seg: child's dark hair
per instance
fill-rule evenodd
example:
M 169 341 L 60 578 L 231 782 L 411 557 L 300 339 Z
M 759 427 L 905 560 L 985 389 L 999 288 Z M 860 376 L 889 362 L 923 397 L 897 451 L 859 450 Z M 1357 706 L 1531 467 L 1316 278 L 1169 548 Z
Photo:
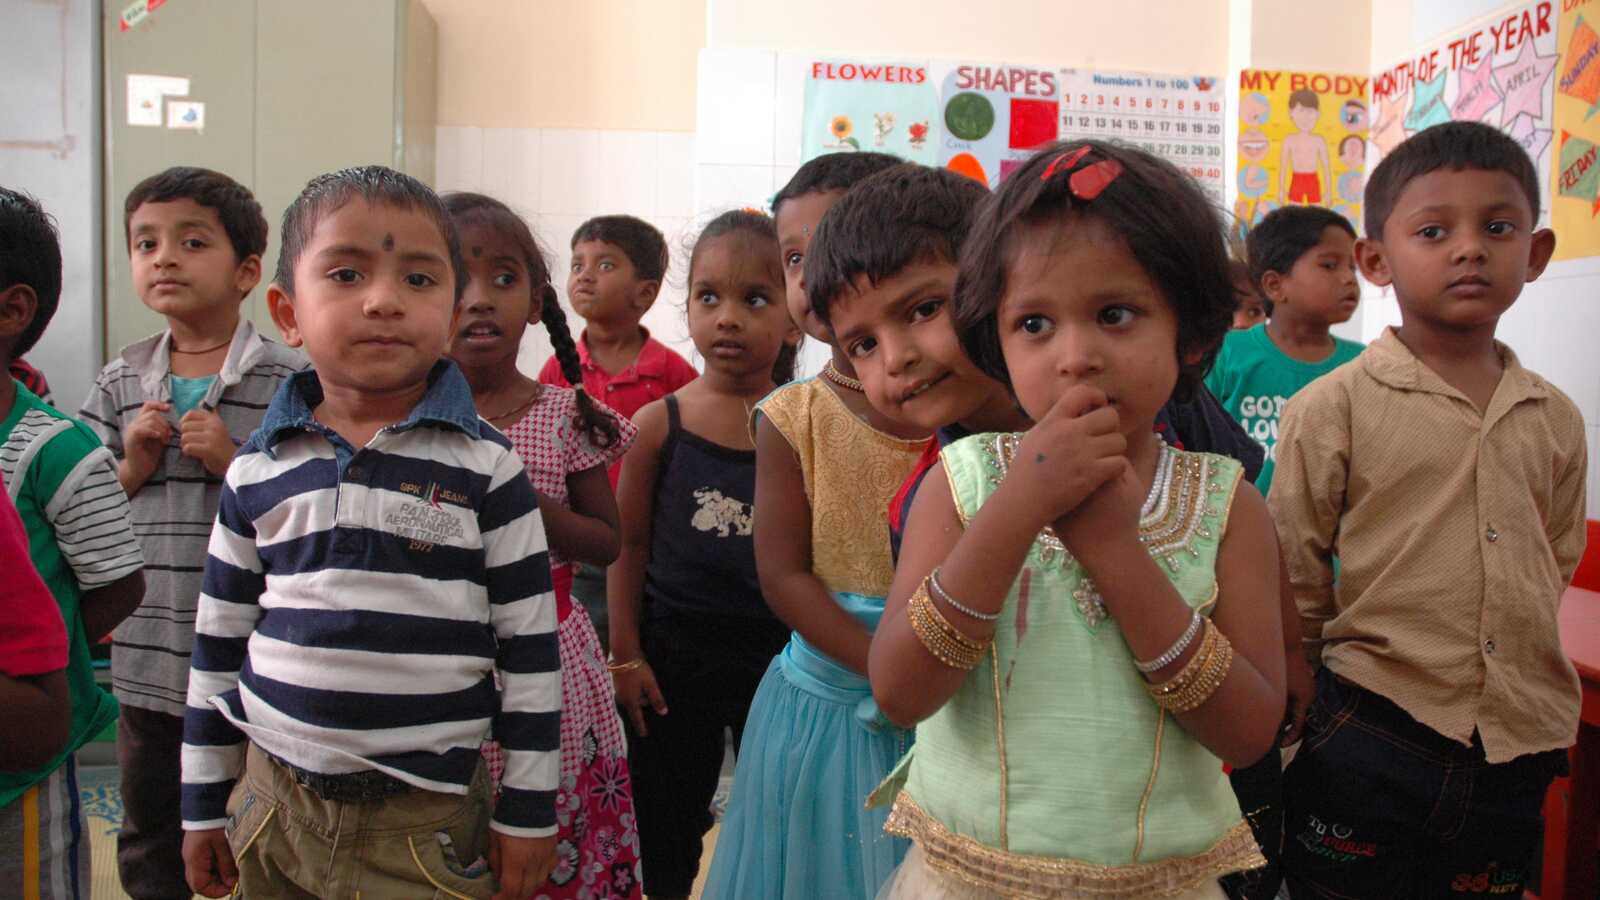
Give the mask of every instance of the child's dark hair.
M 459 233 L 468 227 L 479 226 L 489 229 L 511 240 L 522 252 L 528 272 L 532 302 L 539 304 L 541 321 L 547 332 L 563 376 L 575 391 L 578 417 L 574 424 L 584 432 L 595 447 L 609 447 L 618 439 L 620 424 L 597 405 L 584 389 L 580 359 L 546 261 L 537 240 L 524 220 L 499 200 L 478 193 L 458 192 L 445 195 L 441 198 Z
M 268 238 L 268 225 L 260 205 L 250 190 L 225 174 L 198 167 L 176 166 L 144 179 L 129 192 L 124 205 L 125 248 L 131 250 L 131 220 L 136 211 L 145 203 L 160 203 L 186 199 L 215 211 L 229 239 L 238 262 L 253 255 L 260 256 L 265 252 Z
M 35 199 L 20 192 L 0 188 L 0 291 L 22 284 L 31 288 L 36 298 L 36 307 L 33 319 L 8 348 L 0 348 L 0 355 L 10 361 L 22 356 L 32 349 L 57 310 L 62 285 L 62 259 L 56 230 L 50 218 Z M 8 377 L 0 368 L 0 377 Z
M 578 243 L 588 241 L 609 243 L 621 249 L 632 265 L 639 280 L 663 282 L 669 263 L 669 250 L 664 236 L 656 227 L 636 217 L 625 215 L 607 215 L 590 219 L 579 226 L 572 236 L 570 249 L 575 249 Z
M 454 276 L 454 297 L 459 302 L 468 279 L 458 235 L 450 216 L 437 194 L 416 178 L 383 166 L 370 165 L 344 169 L 314 177 L 284 212 L 281 233 L 282 246 L 273 279 L 284 290 L 292 295 L 294 288 L 294 269 L 317 225 L 324 216 L 340 208 L 357 196 L 370 205 L 384 205 L 419 211 L 434 222 L 446 242 L 449 260 Z
M 773 219 L 760 211 L 748 209 L 737 209 L 722 213 L 708 223 L 697 238 L 690 255 L 688 278 L 692 290 L 694 269 L 700 250 L 709 240 L 733 234 L 744 235 L 757 240 L 771 243 L 773 252 L 769 256 L 779 276 L 779 285 L 783 282 L 777 251 L 778 236 Z M 793 380 L 798 349 L 797 345 L 784 342 L 774 363 L 772 377 L 775 384 L 782 385 Z M 776 303 L 782 303 L 782 296 L 771 298 Z
M 1197 184 L 1165 160 L 1126 145 L 1076 139 L 1046 146 L 1010 175 L 981 210 L 962 248 L 954 308 L 955 326 L 968 356 L 992 378 L 1011 383 L 998 337 L 997 310 L 1007 288 L 1008 274 L 1026 232 L 1036 228 L 1068 229 L 1079 226 L 1078 217 L 1098 219 L 1118 235 L 1176 313 L 1178 327 L 1176 351 L 1180 368 L 1174 394 L 1182 401 L 1190 398 L 1213 360 L 1222 339 L 1231 326 L 1234 301 L 1222 220 Z M 1122 171 L 1088 202 L 1074 197 L 1071 173 L 1101 161 L 1114 161 Z M 1074 165 L 1066 165 L 1072 154 L 1087 146 L 1088 154 Z M 1192 365 L 1184 358 L 1200 354 Z
M 782 203 L 788 200 L 813 193 L 848 190 L 871 175 L 905 163 L 893 155 L 873 152 L 840 152 L 825 154 L 812 159 L 802 165 L 785 185 L 774 196 L 770 205 L 775 217 Z
M 1247 238 L 1247 256 L 1251 283 L 1259 294 L 1262 280 L 1268 272 L 1287 274 L 1299 259 L 1319 244 L 1326 228 L 1337 227 L 1348 233 L 1353 240 L 1357 236 L 1353 226 L 1343 215 L 1323 207 L 1292 205 L 1273 210 L 1249 231 Z
M 1494 171 L 1505 172 L 1516 180 L 1527 197 L 1534 223 L 1538 221 L 1540 213 L 1539 176 L 1531 159 L 1522 145 L 1497 128 L 1477 122 L 1457 121 L 1434 126 L 1411 136 L 1382 159 L 1366 183 L 1364 220 L 1366 232 L 1370 238 L 1382 240 L 1384 226 L 1406 186 L 1416 179 L 1440 169 Z
M 1302 107 L 1316 110 L 1320 110 L 1320 102 L 1317 94 L 1309 89 L 1299 89 L 1291 93 L 1288 102 L 1288 108 Z
M 804 280 L 810 307 L 820 320 L 831 327 L 830 307 L 864 275 L 870 285 L 894 276 L 912 264 L 925 261 L 946 261 L 954 266 L 978 210 L 988 193 L 984 185 L 947 169 L 904 163 L 866 178 L 828 210 L 817 229 L 805 258 Z

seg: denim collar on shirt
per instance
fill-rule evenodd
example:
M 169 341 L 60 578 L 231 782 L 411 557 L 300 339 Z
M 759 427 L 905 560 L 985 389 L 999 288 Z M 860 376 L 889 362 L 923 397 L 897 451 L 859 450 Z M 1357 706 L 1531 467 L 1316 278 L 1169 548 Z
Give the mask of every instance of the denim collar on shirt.
M 405 431 L 423 424 L 458 430 L 474 437 L 482 436 L 481 425 L 467 380 L 452 361 L 441 358 L 427 375 L 428 387 L 423 397 L 406 418 L 384 429 L 391 432 Z M 313 409 L 323 398 L 322 386 L 314 369 L 307 369 L 290 376 L 279 388 L 252 440 L 256 447 L 271 456 L 276 445 L 292 433 L 310 431 L 324 434 L 326 429 L 314 420 Z

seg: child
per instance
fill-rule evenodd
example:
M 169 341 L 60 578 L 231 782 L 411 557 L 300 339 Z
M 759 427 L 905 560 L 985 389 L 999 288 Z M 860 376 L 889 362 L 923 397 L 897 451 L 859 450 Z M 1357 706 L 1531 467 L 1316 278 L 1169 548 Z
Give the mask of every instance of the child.
M 117 702 L 95 683 L 89 649 L 136 608 L 144 590 L 143 559 L 111 457 L 89 428 L 59 412 L 7 375 L 0 378 L 0 480 L 21 518 L 33 567 L 52 594 L 67 632 L 65 678 L 72 707 L 67 740 L 24 768 L 13 767 L 0 776 L 0 896 L 22 896 L 25 885 L 52 886 L 56 896 L 87 896 L 89 881 L 89 849 L 76 787 L 76 752 L 117 717 Z M 62 277 L 61 258 L 55 229 L 37 202 L 19 193 L 0 188 L 0 373 L 37 343 L 58 307 Z M 0 725 L 6 731 L 35 727 L 33 720 L 13 720 Z M 4 704 L 2 716 L 21 713 Z M 15 571 L 8 565 L 2 575 L 9 580 Z
M 1006 382 L 1035 425 L 1023 434 L 976 435 L 947 447 L 915 501 L 889 605 L 870 649 L 873 695 L 890 720 L 917 728 L 918 745 L 879 795 L 895 804 L 886 829 L 916 842 L 884 897 L 1145 896 L 1221 897 L 1218 876 L 1263 863 L 1218 761 L 1255 762 L 1274 741 L 1284 702 L 1273 529 L 1260 495 L 1239 487 L 1242 467 L 1232 459 L 1172 449 L 1152 431 L 1157 413 L 1173 393 L 1194 391 L 1233 308 L 1221 228 L 1201 191 L 1170 164 L 1130 147 L 1079 140 L 1046 149 L 1010 176 L 981 214 L 963 249 L 954 313 L 963 346 L 983 371 Z
M 1243 260 L 1230 258 L 1230 277 L 1233 287 L 1235 302 L 1232 329 L 1237 330 L 1247 330 L 1259 324 L 1265 323 L 1270 312 L 1270 302 L 1257 293 L 1253 280 L 1250 276 L 1249 265 Z
M 1248 249 L 1252 278 L 1261 294 L 1271 301 L 1269 322 L 1226 335 L 1205 383 L 1223 406 L 1265 450 L 1266 460 L 1254 483 L 1264 495 L 1270 490 L 1278 445 L 1279 418 L 1288 399 L 1314 380 L 1355 358 L 1363 350 L 1360 344 L 1330 335 L 1330 326 L 1349 320 L 1361 299 L 1353 255 L 1355 232 L 1349 222 L 1337 213 L 1318 207 L 1284 207 L 1269 214 L 1248 233 Z
M 1280 194 L 1288 204 L 1321 204 L 1325 195 L 1323 177 L 1325 171 L 1331 184 L 1332 169 L 1326 139 L 1315 132 L 1320 115 L 1319 95 L 1307 88 L 1293 91 L 1288 100 L 1288 114 L 1297 131 L 1283 138 L 1279 163 L 1280 179 Z
M 273 399 L 261 426 L 228 469 L 201 597 L 184 737 L 183 785 L 184 857 L 190 886 L 217 898 L 235 889 L 249 897 L 456 895 L 527 898 L 544 882 L 554 864 L 560 696 L 559 660 L 545 540 L 533 489 L 508 441 L 476 415 L 465 378 L 444 356 L 468 275 L 450 216 L 426 185 L 392 170 L 372 165 L 317 177 L 285 211 L 281 257 L 267 298 L 275 322 L 290 344 L 304 347 L 315 369 L 291 376 Z M 487 776 L 477 747 L 491 725 L 507 756 L 505 777 L 491 823 Z
M 606 897 L 626 898 L 640 895 L 639 842 L 629 822 L 634 816 L 626 748 L 612 684 L 595 630 L 582 606 L 571 603 L 572 559 L 603 566 L 616 558 L 620 542 L 617 506 L 605 469 L 631 445 L 637 428 L 590 398 L 583 389 L 540 384 L 520 373 L 516 365 L 522 336 L 528 326 L 542 322 L 569 377 L 581 385 L 577 354 L 542 254 L 528 226 L 505 205 L 481 194 L 455 193 L 442 198 L 460 234 L 469 276 L 450 353 L 471 385 L 477 410 L 512 442 L 536 490 L 549 542 L 562 662 L 561 779 L 557 800 L 558 860 L 540 896 L 559 899 L 588 893 L 595 870 L 609 887 Z M 498 785 L 505 765 L 501 746 L 491 742 L 484 746 L 492 785 Z
M 1366 238 L 1356 246 L 1362 272 L 1374 285 L 1393 286 L 1403 322 L 1374 341 L 1357 361 L 1316 382 L 1290 402 L 1283 420 L 1281 466 L 1271 498 L 1312 663 L 1322 664 L 1301 750 L 1287 769 L 1287 880 L 1295 897 L 1442 896 L 1461 891 L 1520 896 L 1542 831 L 1541 804 L 1551 777 L 1564 770 L 1580 712 L 1577 679 L 1557 635 L 1556 612 L 1584 548 L 1586 459 L 1583 418 L 1570 400 L 1494 339 L 1497 321 L 1552 258 L 1556 235 L 1538 227 L 1540 177 L 1522 146 L 1493 127 L 1460 121 L 1425 130 L 1397 147 L 1375 168 L 1365 194 Z
M 859 380 L 827 368 L 822 377 L 786 385 L 756 405 L 757 466 L 754 539 L 761 591 L 772 611 L 796 633 L 765 673 L 752 701 L 730 799 L 705 889 L 706 898 L 811 897 L 824 890 L 831 896 L 871 898 L 903 853 L 906 845 L 881 833 L 882 814 L 862 809 L 863 798 L 909 743 L 912 735 L 887 723 L 872 703 L 865 675 L 866 649 L 892 575 L 885 510 L 894 491 L 914 467 L 929 432 L 893 422 L 867 405 Z M 800 169 L 777 199 L 776 222 L 786 269 L 798 264 L 824 211 L 857 179 L 874 171 L 848 153 L 815 158 Z M 820 323 L 795 317 L 794 285 L 804 276 L 789 277 L 788 309 L 807 334 L 827 335 Z
M 0 586 L 0 608 L 6 611 L 0 619 L 0 708 L 5 709 L 9 727 L 0 730 L 0 774 L 30 769 L 46 764 L 67 742 L 71 724 L 71 701 L 65 671 L 68 660 L 67 637 L 59 607 L 32 565 L 26 532 L 9 496 L 0 491 L 0 563 L 9 577 Z M 0 885 L 16 881 L 0 869 Z M 0 808 L 0 835 L 9 829 Z M 11 727 L 25 722 L 28 727 Z
M 668 265 L 668 248 L 660 230 L 633 216 L 616 215 L 591 218 L 576 230 L 571 240 L 572 262 L 567 284 L 569 301 L 586 323 L 577 347 L 582 386 L 590 396 L 600 400 L 623 417 L 631 418 L 639 409 L 692 381 L 698 373 L 686 360 L 656 340 L 639 323 L 658 296 Z M 581 564 L 576 568 L 572 594 L 587 610 L 604 645 L 608 640 L 605 568 Z M 558 356 L 549 359 L 539 374 L 539 382 L 571 388 L 576 384 Z M 612 489 L 616 489 L 622 462 L 619 457 L 607 469 Z
M 167 318 L 168 329 L 124 348 L 101 372 L 78 413 L 118 459 L 117 476 L 131 501 L 135 527 L 150 565 L 143 604 L 116 633 L 112 651 L 113 689 L 121 705 L 117 744 L 125 818 L 118 836 L 118 863 L 124 889 L 136 900 L 164 900 L 187 893 L 182 877 L 179 754 L 195 613 L 208 535 L 217 510 L 224 474 L 237 446 L 251 435 L 282 379 L 305 364 L 297 353 L 264 337 L 239 313 L 243 300 L 258 283 L 268 228 L 258 203 L 248 190 L 220 172 L 177 166 L 143 180 L 125 201 L 125 234 L 135 290 L 145 306 Z
M 748 424 L 748 408 L 791 377 L 799 334 L 783 303 L 784 282 L 772 220 L 758 213 L 735 210 L 708 223 L 691 253 L 687 318 L 690 334 L 707 365 L 703 377 L 639 411 L 640 442 L 625 458 L 619 498 L 624 515 L 624 550 L 609 574 L 614 679 L 631 727 L 630 749 L 647 892 L 651 898 L 688 898 L 698 870 L 703 837 L 713 824 L 710 809 L 724 759 L 724 729 L 731 727 L 738 747 L 758 680 L 788 639 L 788 630 L 767 608 L 758 585 L 751 519 L 757 459 Z

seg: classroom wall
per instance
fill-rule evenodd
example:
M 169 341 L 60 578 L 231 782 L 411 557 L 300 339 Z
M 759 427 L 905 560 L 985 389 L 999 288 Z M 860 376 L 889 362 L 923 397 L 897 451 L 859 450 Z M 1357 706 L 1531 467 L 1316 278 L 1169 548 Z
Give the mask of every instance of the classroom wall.
M 63 287 L 59 308 L 42 338 L 26 358 L 46 372 L 58 404 L 75 412 L 101 366 L 101 345 L 100 138 L 98 117 L 99 23 L 97 4 L 89 0 L 56 0 L 52 2 L 5 3 L 3 19 L 8 38 L 0 81 L 0 185 L 24 191 L 36 197 L 58 225 L 63 259 Z

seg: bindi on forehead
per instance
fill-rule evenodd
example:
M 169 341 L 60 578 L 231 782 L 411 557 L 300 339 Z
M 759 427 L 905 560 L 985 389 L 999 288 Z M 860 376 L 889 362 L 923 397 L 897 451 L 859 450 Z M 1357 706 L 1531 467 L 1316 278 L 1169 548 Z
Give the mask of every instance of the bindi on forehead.
M 471 252 L 474 258 L 481 258 L 484 249 L 480 246 L 474 246 L 471 248 Z
M 386 233 L 382 243 L 383 249 L 388 252 L 392 252 L 395 247 L 395 241 L 392 233 Z

